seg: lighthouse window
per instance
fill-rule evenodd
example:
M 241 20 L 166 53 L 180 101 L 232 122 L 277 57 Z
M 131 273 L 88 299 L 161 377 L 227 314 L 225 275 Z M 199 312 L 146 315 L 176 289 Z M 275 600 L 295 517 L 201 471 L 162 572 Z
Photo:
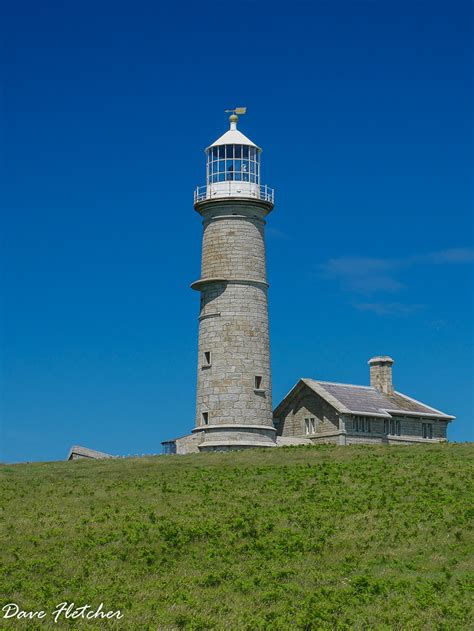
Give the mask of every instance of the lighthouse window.
M 255 183 L 259 183 L 259 158 L 258 151 L 253 147 L 249 147 L 245 145 L 227 145 L 211 148 L 208 152 L 208 166 L 207 170 L 208 178 L 208 183 L 214 183 L 226 181 L 242 181 Z
M 211 352 L 209 351 L 205 351 L 203 355 L 203 368 L 210 367 L 211 365 Z
M 262 376 L 255 376 L 255 388 L 256 390 L 260 390 L 262 386 Z
M 207 412 L 203 412 L 202 415 L 202 424 L 207 425 L 209 421 L 209 413 Z

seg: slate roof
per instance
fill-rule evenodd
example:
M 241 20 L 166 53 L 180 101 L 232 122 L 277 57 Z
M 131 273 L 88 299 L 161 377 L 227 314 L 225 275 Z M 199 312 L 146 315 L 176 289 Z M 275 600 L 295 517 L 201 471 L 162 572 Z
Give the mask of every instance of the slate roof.
M 412 415 L 451 419 L 455 418 L 399 392 L 395 392 L 391 395 L 385 394 L 372 387 L 336 383 L 303 378 L 287 395 L 274 412 L 278 415 L 279 409 L 296 389 L 301 382 L 310 388 L 335 408 L 338 412 L 346 414 L 359 414 L 371 416 L 380 416 L 389 418 L 394 414 Z

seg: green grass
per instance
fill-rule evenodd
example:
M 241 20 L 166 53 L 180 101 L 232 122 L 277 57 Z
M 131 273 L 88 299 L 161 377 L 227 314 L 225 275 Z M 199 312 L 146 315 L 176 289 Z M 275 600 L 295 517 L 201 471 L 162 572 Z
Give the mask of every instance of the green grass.
M 0 628 L 39 628 L 202 629 L 252 630 L 263 629 L 472 629 L 473 530 L 472 483 L 474 444 L 447 444 L 409 447 L 306 447 L 119 460 L 29 464 L 0 467 L 2 520 L 0 603 L 16 602 L 24 609 L 52 611 L 59 602 L 66 601 L 123 610 L 124 618 L 118 622 L 11 623 L 0 618 Z

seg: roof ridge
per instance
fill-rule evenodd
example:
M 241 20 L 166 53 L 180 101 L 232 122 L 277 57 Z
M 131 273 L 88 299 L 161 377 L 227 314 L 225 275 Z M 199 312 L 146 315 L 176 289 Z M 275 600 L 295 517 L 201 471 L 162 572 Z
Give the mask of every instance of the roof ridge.
M 328 381 L 322 380 L 318 380 L 310 378 L 305 378 L 311 381 L 313 381 L 317 383 L 331 385 L 335 385 L 347 387 L 359 388 L 363 389 L 376 390 L 374 387 L 355 384 L 349 384 L 345 383 Z

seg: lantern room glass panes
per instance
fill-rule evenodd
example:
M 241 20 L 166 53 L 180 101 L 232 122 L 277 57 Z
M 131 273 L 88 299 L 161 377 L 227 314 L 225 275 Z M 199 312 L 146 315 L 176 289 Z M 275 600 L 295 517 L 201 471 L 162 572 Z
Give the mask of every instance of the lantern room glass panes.
M 244 181 L 259 184 L 260 177 L 259 162 L 259 152 L 257 148 L 244 145 L 222 145 L 208 150 L 208 159 L 207 170 L 208 184 L 212 183 L 228 181 Z

